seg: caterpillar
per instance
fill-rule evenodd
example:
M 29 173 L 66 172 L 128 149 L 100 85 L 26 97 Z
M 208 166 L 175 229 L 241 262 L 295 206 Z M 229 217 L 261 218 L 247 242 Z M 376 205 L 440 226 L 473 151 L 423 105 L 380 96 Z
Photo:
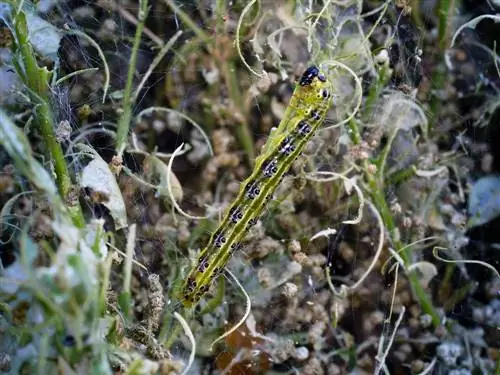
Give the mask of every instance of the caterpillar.
M 211 237 L 206 247 L 202 250 L 184 282 L 179 294 L 179 299 L 186 308 L 190 308 L 197 304 L 201 298 L 208 290 L 212 282 L 224 269 L 233 254 L 242 248 L 241 242 L 248 230 L 256 224 L 263 210 L 287 171 L 324 120 L 332 102 L 331 84 L 323 73 L 315 66 L 310 66 L 302 75 L 295 89 L 284 117 L 265 145 L 263 153 L 257 158 L 253 172 L 241 185 L 238 195 L 227 211 L 222 221 Z

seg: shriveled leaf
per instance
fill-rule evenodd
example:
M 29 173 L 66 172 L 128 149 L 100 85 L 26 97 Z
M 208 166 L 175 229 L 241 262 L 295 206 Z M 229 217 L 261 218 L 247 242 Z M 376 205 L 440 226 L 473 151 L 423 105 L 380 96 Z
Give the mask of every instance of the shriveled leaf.
M 143 164 L 144 175 L 150 184 L 157 186 L 156 187 L 158 195 L 168 203 L 172 198 L 180 202 L 183 198 L 183 189 L 178 179 L 172 171 L 168 174 L 167 166 L 164 162 L 154 155 L 147 155 Z M 170 197 L 168 189 L 168 184 L 170 184 L 173 195 L 173 197 Z
M 420 125 L 423 129 L 427 129 L 428 125 L 428 121 L 422 108 L 409 97 L 405 96 L 398 92 L 393 92 L 380 100 L 376 107 L 372 125 L 386 130 L 390 132 L 395 129 L 408 130 Z
M 399 130 L 396 134 L 392 143 L 387 163 L 388 173 L 392 174 L 402 170 L 408 168 L 412 165 L 417 163 L 420 153 L 415 142 L 415 137 L 412 131 L 408 130 Z
M 421 261 L 413 264 L 408 267 L 408 272 L 415 272 L 417 275 L 421 284 L 425 288 L 427 288 L 429 283 L 437 274 L 437 269 L 435 265 L 429 262 L 425 261 Z
M 334 54 L 336 56 L 349 56 L 349 67 L 360 75 L 365 73 L 370 69 L 372 58 L 373 60 L 372 54 L 365 40 L 366 36 L 364 30 L 362 30 L 361 24 L 354 22 L 347 22 L 342 27 L 342 31 L 338 36 L 336 47 Z
M 472 187 L 469 198 L 468 205 L 468 209 L 469 219 L 467 225 L 470 228 L 482 225 L 494 219 L 500 215 L 500 176 L 487 176 L 476 181 Z
M 57 63 L 59 61 L 57 52 L 58 52 L 63 34 L 61 31 L 51 24 L 41 18 L 32 12 L 26 12 L 26 20 L 28 25 L 29 35 L 29 39 L 35 50 L 41 55 L 48 58 Z
M 20 31 L 24 34 L 21 36 L 23 40 L 17 41 L 21 44 L 28 40 L 37 53 L 43 57 L 49 59 L 58 65 L 59 59 L 57 54 L 64 32 L 37 15 L 38 10 L 29 2 L 25 2 L 21 12 L 17 15 L 16 22 L 16 28 L 18 32 Z M 11 14 L 11 6 L 4 3 L 0 3 L 0 16 L 3 20 L 8 21 Z
M 116 229 L 127 227 L 126 207 L 119 187 L 116 181 L 115 176 L 111 171 L 107 163 L 99 156 L 94 153 L 94 158 L 83 170 L 81 178 L 81 186 L 91 189 L 92 193 L 101 196 L 100 203 L 104 205 L 109 211 L 114 220 Z

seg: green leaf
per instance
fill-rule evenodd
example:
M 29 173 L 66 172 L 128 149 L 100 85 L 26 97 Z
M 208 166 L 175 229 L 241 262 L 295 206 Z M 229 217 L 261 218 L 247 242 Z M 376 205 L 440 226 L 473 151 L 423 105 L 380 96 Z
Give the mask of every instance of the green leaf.
M 59 63 L 58 52 L 63 34 L 63 32 L 48 22 L 44 20 L 32 12 L 26 12 L 26 19 L 28 27 L 28 32 L 29 40 L 36 52 L 45 58 L 48 58 L 57 64 Z
M 27 18 L 24 12 L 20 12 L 16 17 L 14 25 L 14 38 L 15 36 L 14 51 L 19 52 L 23 63 L 23 72 L 18 71 L 18 74 L 24 78 L 28 87 L 33 91 L 34 96 L 38 96 L 40 101 L 45 100 L 45 96 L 48 91 L 48 85 L 51 73 L 47 69 L 46 67 L 39 68 L 35 52 L 30 42 L 29 30 L 28 29 Z
M 16 167 L 28 180 L 40 190 L 47 194 L 52 205 L 57 207 L 61 211 L 66 211 L 61 201 L 55 184 L 52 177 L 32 155 L 31 148 L 25 135 L 12 121 L 3 110 L 0 109 L 0 143 L 13 160 Z
M 62 38 L 65 33 L 53 25 L 37 15 L 38 10 L 30 1 L 25 1 L 21 12 L 16 15 L 16 22 L 22 21 L 22 29 L 18 30 L 22 32 L 22 37 L 24 41 L 28 40 L 36 52 L 45 59 L 50 60 L 57 65 L 59 64 L 58 52 Z M 4 2 L 0 2 L 0 19 L 3 19 L 12 29 L 12 22 L 8 19 L 12 13 L 12 7 Z M 14 2 L 14 6 L 17 10 L 17 2 Z

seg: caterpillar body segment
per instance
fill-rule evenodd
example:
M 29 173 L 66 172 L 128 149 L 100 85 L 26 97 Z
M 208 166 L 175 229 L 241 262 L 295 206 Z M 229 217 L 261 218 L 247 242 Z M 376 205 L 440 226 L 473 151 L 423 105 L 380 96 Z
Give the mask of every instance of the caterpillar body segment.
M 211 237 L 207 245 L 201 252 L 183 284 L 179 297 L 185 307 L 190 308 L 197 304 L 201 298 L 208 290 L 214 279 L 221 273 L 233 254 L 242 248 L 241 242 L 248 231 L 257 221 L 269 200 L 294 161 L 300 154 L 310 139 L 323 122 L 332 103 L 331 85 L 324 74 L 315 66 L 311 66 L 303 74 L 293 94 L 283 119 L 268 141 L 264 153 L 257 158 L 253 172 L 241 185 L 238 195 L 227 211 L 222 221 Z

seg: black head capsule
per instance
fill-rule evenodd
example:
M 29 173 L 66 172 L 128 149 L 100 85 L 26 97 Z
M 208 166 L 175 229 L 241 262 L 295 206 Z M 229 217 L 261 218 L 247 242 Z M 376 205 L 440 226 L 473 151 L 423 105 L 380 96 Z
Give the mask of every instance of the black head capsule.
M 277 160 L 275 159 L 264 161 L 262 170 L 264 174 L 264 176 L 269 177 L 270 177 L 277 173 Z
M 303 86 L 307 86 L 311 84 L 314 78 L 318 77 L 318 79 L 320 74 L 326 81 L 326 78 L 321 74 L 320 73 L 319 69 L 315 66 L 309 66 L 303 74 L 299 82 L 299 85 Z M 324 80 L 320 78 L 320 80 L 324 81 Z
M 304 136 L 310 133 L 312 129 L 311 130 L 311 126 L 306 122 L 307 121 L 301 120 L 297 126 L 297 132 L 299 135 L 300 136 Z
M 260 189 L 258 183 L 255 181 L 251 181 L 247 184 L 246 189 L 246 194 L 249 199 L 255 199 L 260 193 Z
M 282 142 L 280 145 L 280 149 L 279 151 L 280 153 L 285 155 L 289 155 L 295 150 L 295 146 L 293 143 L 293 138 L 291 137 L 286 137 Z
M 240 220 L 243 218 L 243 214 L 242 210 L 238 207 L 232 207 L 230 211 L 230 219 L 232 223 L 236 224 Z

